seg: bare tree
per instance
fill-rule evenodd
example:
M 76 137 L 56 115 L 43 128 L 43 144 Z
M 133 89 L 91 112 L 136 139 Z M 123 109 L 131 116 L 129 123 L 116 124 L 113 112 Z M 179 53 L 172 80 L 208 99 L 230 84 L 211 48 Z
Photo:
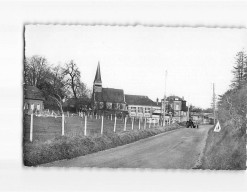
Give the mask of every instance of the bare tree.
M 48 65 L 47 59 L 41 56 L 38 56 L 36 55 L 29 58 L 26 58 L 24 66 L 24 77 L 25 84 L 36 86 L 40 85 L 44 80 L 48 79 L 50 75 L 49 72 L 50 71 Z

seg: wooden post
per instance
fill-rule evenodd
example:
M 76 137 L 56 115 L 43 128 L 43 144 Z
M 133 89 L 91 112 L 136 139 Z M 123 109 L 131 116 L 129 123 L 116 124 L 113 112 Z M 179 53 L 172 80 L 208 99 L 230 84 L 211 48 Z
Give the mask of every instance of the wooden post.
M 112 113 L 111 115 L 111 122 L 112 120 Z
M 114 134 L 116 131 L 116 115 L 115 115 L 114 128 Z
M 96 115 L 96 120 L 97 118 L 97 113 Z
M 62 136 L 64 136 L 64 114 L 62 114 Z
M 87 116 L 85 116 L 85 120 L 84 129 L 84 134 L 86 137 L 87 125 Z
M 127 117 L 125 117 L 124 130 L 125 132 L 126 130 Z
M 101 129 L 101 134 L 103 134 L 103 124 L 104 116 L 102 114 L 102 118 Z
M 134 118 L 132 118 L 132 130 L 133 130 Z
M 144 120 L 144 131 L 146 128 L 146 117 Z
M 84 134 L 86 137 L 87 129 L 87 116 L 85 116 L 85 120 L 84 129 Z
M 32 142 L 33 138 L 33 113 L 31 113 L 31 117 L 30 128 L 30 142 Z
M 149 122 L 149 128 L 150 130 L 151 123 L 151 119 Z
M 139 119 L 139 131 L 140 129 L 140 117 Z

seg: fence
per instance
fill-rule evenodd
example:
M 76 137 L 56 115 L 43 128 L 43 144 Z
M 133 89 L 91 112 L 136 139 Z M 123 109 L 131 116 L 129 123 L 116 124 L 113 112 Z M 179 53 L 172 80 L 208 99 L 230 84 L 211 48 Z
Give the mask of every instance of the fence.
M 162 121 L 158 120 L 157 123 L 151 121 L 144 118 L 139 118 L 139 119 L 127 117 L 118 118 L 114 115 L 105 115 L 107 116 L 99 115 L 91 115 L 84 113 L 73 114 L 67 113 L 60 115 L 54 112 L 50 112 L 50 114 L 33 114 L 24 116 L 24 141 L 45 141 L 57 137 L 65 135 L 72 136 L 80 135 L 89 136 L 95 136 L 103 134 L 118 132 L 132 130 L 142 130 L 151 128 L 159 126 L 163 126 Z

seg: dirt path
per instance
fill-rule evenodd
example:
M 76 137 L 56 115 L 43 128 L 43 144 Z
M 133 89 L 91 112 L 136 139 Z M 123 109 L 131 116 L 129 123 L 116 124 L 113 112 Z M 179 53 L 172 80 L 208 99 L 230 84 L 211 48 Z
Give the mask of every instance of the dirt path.
M 198 129 L 186 128 L 179 129 L 174 131 L 163 133 L 156 136 L 141 140 L 130 144 L 88 155 L 68 160 L 63 160 L 43 165 L 41 166 L 49 167 L 53 166 L 58 167 L 98 167 L 121 168 L 158 168 L 189 169 L 193 168 L 197 161 L 199 156 L 202 151 L 205 144 L 207 133 L 211 126 L 202 126 Z

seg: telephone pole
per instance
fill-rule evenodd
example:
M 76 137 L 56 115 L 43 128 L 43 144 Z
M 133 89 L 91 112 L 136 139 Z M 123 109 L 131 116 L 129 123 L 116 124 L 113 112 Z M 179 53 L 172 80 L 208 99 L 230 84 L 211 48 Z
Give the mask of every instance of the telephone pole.
M 215 85 L 213 82 L 213 108 L 214 120 L 214 124 L 215 126 L 216 118 L 216 100 L 215 89 Z
M 167 76 L 167 69 L 165 72 L 165 90 L 164 97 L 163 110 L 163 126 L 165 126 L 165 119 L 166 105 L 166 90 Z

